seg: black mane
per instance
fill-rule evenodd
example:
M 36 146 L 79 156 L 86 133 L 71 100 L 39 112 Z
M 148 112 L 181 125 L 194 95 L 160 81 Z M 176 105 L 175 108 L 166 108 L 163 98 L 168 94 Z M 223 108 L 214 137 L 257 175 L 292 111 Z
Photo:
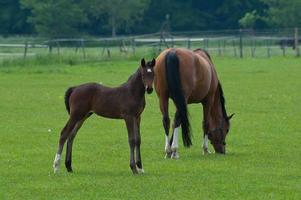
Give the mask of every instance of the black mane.
M 220 100 L 222 109 L 222 113 L 224 118 L 227 122 L 229 121 L 228 118 L 225 107 L 225 100 L 221 84 L 220 83 L 219 81 L 218 84 L 218 88 L 220 96 Z

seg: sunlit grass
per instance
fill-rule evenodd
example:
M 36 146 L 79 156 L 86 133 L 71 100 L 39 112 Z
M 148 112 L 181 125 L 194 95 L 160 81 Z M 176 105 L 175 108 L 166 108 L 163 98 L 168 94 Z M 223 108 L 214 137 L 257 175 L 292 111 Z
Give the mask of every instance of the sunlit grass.
M 212 155 L 203 156 L 201 152 L 202 134 L 201 126 L 202 118 L 202 109 L 200 105 L 191 105 L 189 109 L 194 137 L 191 149 L 180 148 L 180 160 L 165 160 L 163 152 L 164 142 L 163 128 L 156 94 L 146 96 L 147 104 L 142 117 L 141 131 L 142 137 L 142 160 L 146 173 L 141 176 L 133 176 L 129 168 L 129 152 L 126 129 L 123 121 L 106 119 L 93 116 L 86 121 L 75 140 L 73 158 L 74 174 L 67 174 L 62 162 L 60 174 L 53 175 L 52 164 L 57 146 L 60 131 L 68 117 L 63 100 L 65 90 L 70 86 L 88 82 L 100 82 L 107 85 L 116 86 L 124 82 L 138 67 L 140 58 L 107 60 L 95 62 L 76 62 L 72 64 L 47 58 L 43 61 L 36 60 L 14 61 L 9 65 L 0 67 L 0 92 L 1 96 L 0 111 L 0 199 L 299 199 L 301 195 L 300 147 L 301 135 L 300 95 L 301 81 L 300 59 L 292 58 L 251 59 L 217 58 L 213 57 L 224 89 L 228 114 L 235 112 L 230 133 L 227 139 L 227 156 Z M 146 59 L 151 59 L 152 55 L 146 55 Z M 173 106 L 169 114 L 173 117 Z

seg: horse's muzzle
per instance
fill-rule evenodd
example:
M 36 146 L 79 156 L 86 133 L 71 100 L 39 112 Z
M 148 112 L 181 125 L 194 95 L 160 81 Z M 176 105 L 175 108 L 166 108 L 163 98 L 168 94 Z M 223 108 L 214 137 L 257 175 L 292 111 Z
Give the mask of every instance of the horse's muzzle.
M 146 90 L 147 93 L 150 94 L 153 92 L 153 88 L 151 88 L 147 87 Z

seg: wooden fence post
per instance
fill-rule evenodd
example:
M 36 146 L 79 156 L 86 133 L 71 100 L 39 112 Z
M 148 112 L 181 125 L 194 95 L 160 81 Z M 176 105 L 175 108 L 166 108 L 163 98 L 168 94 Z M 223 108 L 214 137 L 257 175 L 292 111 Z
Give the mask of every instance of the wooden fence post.
M 242 36 L 243 38 L 242 33 L 242 29 L 240 29 L 239 32 L 239 44 L 240 54 L 240 58 L 243 58 L 243 43 Z
M 26 40 L 25 44 L 24 55 L 24 59 L 25 59 L 27 54 L 28 48 L 28 42 Z
M 296 53 L 296 56 L 299 57 L 300 57 L 299 42 L 298 32 L 298 28 L 296 27 L 294 31 L 295 32 L 294 37 L 294 45 Z

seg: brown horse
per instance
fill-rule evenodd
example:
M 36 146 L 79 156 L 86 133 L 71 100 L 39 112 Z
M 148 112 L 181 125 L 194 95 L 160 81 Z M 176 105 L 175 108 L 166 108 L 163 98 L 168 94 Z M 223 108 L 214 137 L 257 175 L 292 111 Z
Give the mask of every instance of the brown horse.
M 177 151 L 178 147 L 178 129 L 181 124 L 182 136 L 184 146 L 188 147 L 192 144 L 191 139 L 190 126 L 188 116 L 187 104 L 196 103 L 202 103 L 204 119 L 203 121 L 204 139 L 203 149 L 205 153 L 209 153 L 208 148 L 208 137 L 216 152 L 225 154 L 225 139 L 230 127 L 230 120 L 233 115 L 228 117 L 225 108 L 225 101 L 222 88 L 217 76 L 214 66 L 208 53 L 200 48 L 193 51 L 181 48 L 165 49 L 156 59 L 155 74 L 155 78 L 154 82 L 156 91 L 159 98 L 160 107 L 163 117 L 163 124 L 165 132 L 165 149 L 167 157 L 178 158 L 179 156 Z M 170 121 L 168 111 L 168 98 L 172 99 L 177 109 L 175 114 L 173 126 L 173 133 L 170 142 L 168 137 L 170 126 Z
M 66 108 L 70 116 L 64 128 L 62 129 L 57 152 L 53 165 L 54 171 L 56 173 L 59 169 L 62 151 L 65 142 L 67 139 L 67 145 L 65 163 L 68 172 L 72 172 L 72 168 L 71 164 L 72 160 L 72 147 L 73 141 L 78 131 L 86 119 L 94 113 L 100 116 L 116 119 L 124 119 L 127 127 L 130 150 L 130 168 L 134 174 L 143 172 L 140 150 L 141 139 L 140 136 L 140 118 L 145 106 L 145 91 L 150 94 L 153 90 L 152 86 L 154 78 L 154 73 L 153 68 L 155 64 L 155 58 L 150 62 L 145 63 L 144 59 L 141 60 L 141 65 L 135 73 L 129 78 L 127 82 L 116 88 L 111 88 L 95 83 L 89 83 L 74 87 L 69 88 L 66 92 L 65 97 L 65 102 Z M 136 159 L 135 156 L 135 150 L 136 152 Z

